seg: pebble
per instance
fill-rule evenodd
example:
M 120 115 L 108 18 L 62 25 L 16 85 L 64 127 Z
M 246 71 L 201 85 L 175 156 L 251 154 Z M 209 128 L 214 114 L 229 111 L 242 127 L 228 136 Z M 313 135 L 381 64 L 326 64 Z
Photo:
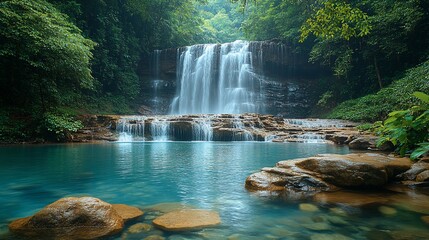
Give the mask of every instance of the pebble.
M 335 225 L 349 225 L 349 223 L 347 221 L 340 217 L 336 216 L 328 216 L 327 219 L 329 222 Z
M 304 227 L 311 230 L 316 231 L 324 231 L 332 229 L 330 228 L 332 227 L 328 224 L 323 222 L 318 222 L 320 223 L 303 224 L 303 228 Z
M 165 238 L 159 235 L 153 235 L 149 236 L 143 239 L 146 240 L 165 240 Z
M 312 204 L 305 203 L 301 203 L 300 205 L 299 203 L 299 208 L 301 211 L 314 212 L 319 211 L 319 209 L 316 205 Z
M 378 208 L 379 212 L 380 212 L 385 215 L 395 215 L 397 214 L 397 210 L 393 208 L 385 206 L 381 206 Z
M 346 211 L 340 208 L 330 208 L 330 211 L 335 214 L 342 216 L 346 216 L 348 215 Z
M 129 233 L 135 234 L 143 232 L 147 232 L 151 230 L 152 228 L 152 226 L 148 224 L 144 223 L 138 223 L 129 227 L 128 230 Z
M 315 235 L 311 235 L 310 239 L 313 240 L 352 240 L 352 238 L 350 238 L 341 234 L 313 234 Z

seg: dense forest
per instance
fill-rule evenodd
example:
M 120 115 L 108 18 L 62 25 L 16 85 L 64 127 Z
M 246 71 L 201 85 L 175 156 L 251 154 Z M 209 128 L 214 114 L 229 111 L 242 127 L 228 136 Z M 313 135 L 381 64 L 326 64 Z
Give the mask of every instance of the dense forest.
M 309 0 L 102 0 L 0 0 L 0 142 L 26 141 L 35 139 L 60 140 L 65 138 L 68 131 L 73 131 L 81 127 L 81 123 L 72 117 L 78 114 L 133 114 L 138 104 L 138 98 L 144 88 L 139 78 L 138 70 L 144 57 L 154 50 L 204 43 L 229 42 L 237 39 L 254 40 L 276 40 L 292 46 L 294 52 L 307 56 L 309 62 L 328 67 L 332 73 L 329 78 L 320 79 L 324 93 L 314 111 L 314 116 L 331 117 L 363 121 L 383 120 L 390 111 L 408 108 L 420 101 L 411 94 L 416 91 L 429 93 L 429 0 L 373 1 Z M 331 115 L 320 115 L 327 112 Z

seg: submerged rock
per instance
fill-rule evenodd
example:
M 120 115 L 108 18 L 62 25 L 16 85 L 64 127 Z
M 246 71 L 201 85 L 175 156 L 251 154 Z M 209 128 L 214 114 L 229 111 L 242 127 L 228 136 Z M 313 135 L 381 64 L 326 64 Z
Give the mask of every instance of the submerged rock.
M 153 223 L 155 226 L 168 231 L 182 231 L 207 227 L 213 226 L 217 225 L 221 223 L 220 218 L 218 213 L 212 211 L 193 209 L 186 209 L 182 210 L 170 212 L 159 217 L 154 219 Z
M 379 212 L 380 212 L 384 215 L 388 215 L 387 216 L 391 215 L 395 215 L 397 214 L 397 210 L 393 208 L 385 206 L 381 206 L 378 208 Z
M 147 232 L 151 230 L 152 228 L 152 226 L 148 224 L 144 223 L 138 223 L 129 227 L 128 230 L 129 233 L 135 234 L 143 232 Z
M 120 232 L 124 225 L 124 220 L 115 210 L 111 205 L 97 198 L 87 197 L 78 198 L 72 197 L 61 199 L 47 206 L 38 212 L 34 216 L 19 219 L 12 222 L 9 226 L 10 231 L 17 234 L 38 238 L 38 237 L 60 239 L 92 239 L 114 234 Z
M 311 204 L 301 203 L 300 205 L 299 203 L 299 208 L 301 211 L 314 212 L 319 211 L 319 208 L 315 205 Z
M 310 239 L 313 240 L 334 240 L 332 239 L 339 240 L 351 240 L 353 239 L 346 236 L 339 234 L 313 234 L 315 235 L 311 235 Z
M 387 203 L 389 199 L 382 195 L 374 194 L 368 194 L 370 193 L 365 194 L 354 192 L 336 191 L 338 192 L 329 192 L 319 193 L 315 195 L 313 199 L 317 202 L 331 204 L 344 204 L 349 206 L 358 207 L 366 206 L 371 205 L 375 205 Z

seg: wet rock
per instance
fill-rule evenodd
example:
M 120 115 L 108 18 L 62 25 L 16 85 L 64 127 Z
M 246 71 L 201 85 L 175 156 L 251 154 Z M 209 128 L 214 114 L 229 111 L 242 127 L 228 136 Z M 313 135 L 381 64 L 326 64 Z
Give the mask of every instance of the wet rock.
M 302 204 L 299 204 L 299 209 L 302 211 L 310 212 L 314 212 L 319 211 L 319 209 L 316 205 L 304 203 L 300 203 Z
M 384 215 L 389 215 L 387 216 L 395 215 L 397 214 L 397 210 L 393 208 L 385 206 L 380 206 L 378 209 L 380 213 L 382 213 Z
M 351 240 L 353 239 L 346 236 L 339 234 L 314 234 L 310 236 L 310 239 L 313 240 L 334 240 L 332 239 L 339 240 Z
M 218 213 L 212 211 L 192 209 L 186 209 L 182 210 L 170 212 L 157 218 L 153 220 L 153 224 L 157 227 L 169 231 L 181 231 L 193 229 L 197 229 L 207 227 L 215 226 L 221 223 Z
M 336 134 L 332 135 L 327 135 L 327 138 L 325 139 L 332 141 L 337 144 L 341 145 L 345 144 L 348 139 L 349 139 L 349 135 L 345 135 Z
M 144 223 L 138 223 L 129 227 L 128 230 L 129 233 L 135 234 L 143 232 L 147 232 L 151 230 L 152 228 L 152 226 L 148 224 Z
M 77 198 L 73 197 L 61 199 L 47 206 L 32 216 L 13 221 L 9 226 L 10 231 L 18 234 L 37 238 L 39 237 L 61 239 L 92 239 L 114 234 L 119 232 L 123 229 L 124 221 L 122 218 L 114 209 L 111 205 L 99 199 L 88 197 Z
M 130 206 L 123 204 L 112 204 L 113 209 L 126 221 L 137 218 L 143 215 L 145 213 L 139 209 L 135 207 Z
M 393 180 L 396 175 L 409 169 L 412 164 L 408 158 L 399 158 L 391 157 L 379 154 L 363 153 L 365 154 L 349 154 L 345 155 L 331 154 L 322 154 L 307 158 L 283 161 L 278 162 L 274 168 L 263 168 L 262 171 L 250 175 L 246 180 L 246 189 L 253 191 L 283 191 L 287 194 L 292 194 L 301 192 L 305 192 L 313 194 L 320 192 L 337 190 L 340 188 L 357 188 L 380 187 Z
M 426 170 L 422 172 L 417 175 L 416 180 L 417 182 L 421 182 L 428 181 L 429 179 L 429 170 Z
M 396 175 L 409 169 L 411 165 L 409 158 L 400 158 L 390 157 L 379 154 L 374 154 L 366 153 L 364 154 L 349 154 L 345 155 L 331 154 L 322 154 L 299 161 L 295 165 L 303 169 L 313 172 L 326 182 L 342 187 L 379 187 L 384 185 Z
M 371 147 L 375 147 L 377 138 L 375 137 L 361 137 L 353 140 L 348 144 L 350 149 L 362 150 L 366 150 Z
M 397 175 L 397 179 L 405 181 L 412 181 L 416 179 L 417 175 L 427 170 L 429 170 L 429 163 L 419 161 L 411 166 L 411 168 L 405 172 L 401 174 Z

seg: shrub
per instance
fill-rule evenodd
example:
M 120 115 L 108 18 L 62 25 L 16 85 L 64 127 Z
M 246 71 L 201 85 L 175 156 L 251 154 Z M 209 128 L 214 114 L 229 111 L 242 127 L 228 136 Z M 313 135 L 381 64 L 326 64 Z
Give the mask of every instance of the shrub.
M 384 143 L 389 141 L 396 147 L 396 151 L 402 156 L 411 151 L 411 159 L 415 160 L 429 151 L 429 95 L 419 92 L 412 94 L 423 102 L 406 110 L 395 111 L 388 114 L 388 118 L 383 122 L 379 122 L 375 123 L 376 129 L 376 133 L 381 136 L 377 144 L 379 146 Z

